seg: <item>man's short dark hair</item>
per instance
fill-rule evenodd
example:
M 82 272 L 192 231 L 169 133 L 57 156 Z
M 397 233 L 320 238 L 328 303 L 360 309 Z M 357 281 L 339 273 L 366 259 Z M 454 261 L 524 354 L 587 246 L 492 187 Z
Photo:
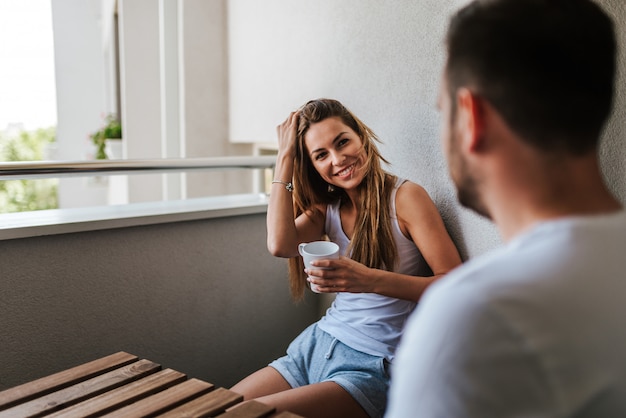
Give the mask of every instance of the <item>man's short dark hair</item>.
M 477 0 L 460 10 L 451 21 L 447 36 L 448 61 L 446 67 L 447 84 L 454 104 L 457 89 L 464 86 L 485 99 L 495 107 L 513 130 L 534 146 L 544 150 L 583 154 L 596 149 L 603 126 L 611 111 L 615 70 L 615 57 L 616 43 L 612 21 L 601 8 L 590 0 Z

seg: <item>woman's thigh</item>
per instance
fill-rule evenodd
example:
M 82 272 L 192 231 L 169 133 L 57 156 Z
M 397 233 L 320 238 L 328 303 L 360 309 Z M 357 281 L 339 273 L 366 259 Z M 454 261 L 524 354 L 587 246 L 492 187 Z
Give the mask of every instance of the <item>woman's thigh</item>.
M 289 384 L 277 370 L 271 367 L 265 367 L 250 375 L 245 378 L 232 387 L 231 390 L 244 396 L 244 400 L 254 399 L 279 392 L 285 391 L 292 388 Z
M 323 418 L 343 418 L 347 417 L 356 418 L 362 417 L 367 418 L 368 414 L 348 392 L 335 382 L 327 381 L 308 385 L 286 390 L 257 398 L 256 400 L 276 408 L 279 411 L 289 411 L 310 418 L 314 418 L 318 417 Z

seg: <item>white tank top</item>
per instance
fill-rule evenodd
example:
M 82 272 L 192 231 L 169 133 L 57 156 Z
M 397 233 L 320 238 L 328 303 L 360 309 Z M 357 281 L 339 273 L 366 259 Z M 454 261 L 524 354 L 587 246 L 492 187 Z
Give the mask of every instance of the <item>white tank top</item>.
M 356 350 L 385 358 L 392 361 L 406 321 L 416 305 L 415 302 L 393 298 L 372 293 L 338 293 L 334 301 L 324 317 L 318 322 L 319 328 Z M 393 235 L 396 244 L 398 256 L 394 272 L 418 276 L 431 276 L 432 272 L 415 244 L 404 236 L 400 229 L 396 213 L 395 201 L 397 189 L 407 180 L 398 179 L 391 195 L 391 205 L 390 209 Z M 325 225 L 326 233 L 332 241 L 339 245 L 341 254 L 345 255 L 350 242 L 342 228 L 339 209 L 340 201 L 327 206 Z

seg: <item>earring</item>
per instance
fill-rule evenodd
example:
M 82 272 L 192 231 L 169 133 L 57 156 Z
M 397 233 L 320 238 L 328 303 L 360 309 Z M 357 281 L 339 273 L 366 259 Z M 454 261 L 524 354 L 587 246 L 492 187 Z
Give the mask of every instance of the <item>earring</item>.
M 330 193 L 334 192 L 335 191 L 335 187 L 333 185 L 329 184 L 328 185 L 327 191 Z

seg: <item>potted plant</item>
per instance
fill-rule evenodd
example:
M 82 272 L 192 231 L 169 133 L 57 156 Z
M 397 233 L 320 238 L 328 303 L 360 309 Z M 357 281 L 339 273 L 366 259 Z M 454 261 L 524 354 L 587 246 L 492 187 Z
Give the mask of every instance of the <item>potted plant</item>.
M 120 121 L 113 114 L 109 114 L 105 119 L 105 124 L 102 128 L 90 135 L 93 142 L 96 147 L 96 159 L 108 159 L 106 148 L 108 140 L 116 140 L 118 141 L 122 139 L 122 130 Z

